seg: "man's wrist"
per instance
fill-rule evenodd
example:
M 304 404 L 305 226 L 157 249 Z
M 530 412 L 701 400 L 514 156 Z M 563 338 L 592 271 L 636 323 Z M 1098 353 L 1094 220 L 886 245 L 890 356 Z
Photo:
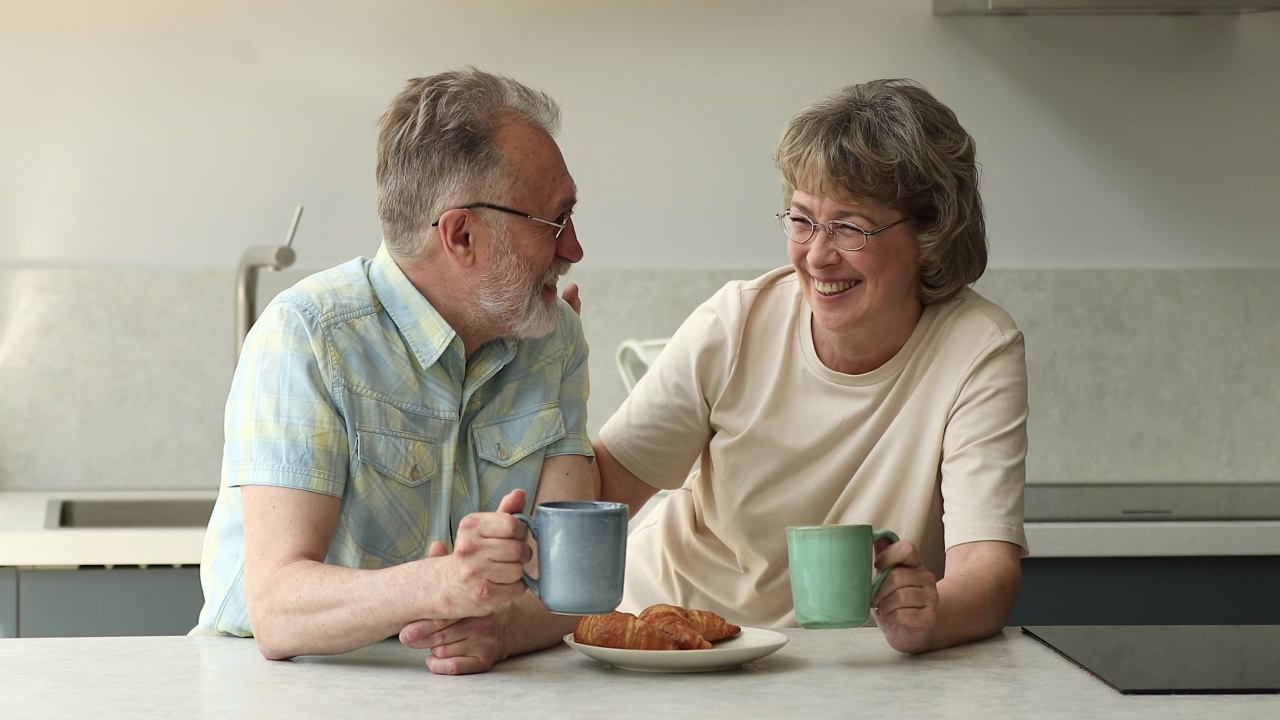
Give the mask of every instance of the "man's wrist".
M 519 607 L 525 596 L 503 605 L 496 609 L 492 616 L 494 626 L 493 630 L 495 646 L 495 663 L 503 661 L 517 653 L 512 644 L 513 639 L 511 630 L 516 623 L 516 619 L 519 613 Z

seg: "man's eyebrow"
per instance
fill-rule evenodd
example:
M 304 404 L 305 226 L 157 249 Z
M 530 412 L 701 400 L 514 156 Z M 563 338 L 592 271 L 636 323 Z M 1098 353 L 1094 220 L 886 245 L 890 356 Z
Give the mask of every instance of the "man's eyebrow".
M 559 204 L 560 215 L 566 214 L 572 211 L 576 206 L 578 202 L 577 189 L 576 184 L 572 195 Z

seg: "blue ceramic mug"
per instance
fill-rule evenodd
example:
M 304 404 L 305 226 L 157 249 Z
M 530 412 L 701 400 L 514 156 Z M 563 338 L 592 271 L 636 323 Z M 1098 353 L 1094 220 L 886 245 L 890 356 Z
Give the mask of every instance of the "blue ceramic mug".
M 536 508 L 534 518 L 520 512 L 514 516 L 526 524 L 537 543 L 538 579 L 525 574 L 524 582 L 552 613 L 572 615 L 600 614 L 612 612 L 622 600 L 629 510 L 627 504 L 607 502 L 565 501 L 540 504 Z

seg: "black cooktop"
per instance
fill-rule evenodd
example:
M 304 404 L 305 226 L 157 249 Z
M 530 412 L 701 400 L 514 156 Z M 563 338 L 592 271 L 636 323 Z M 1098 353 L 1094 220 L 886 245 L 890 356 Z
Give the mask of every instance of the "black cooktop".
M 1140 626 L 1052 626 L 1022 627 L 1024 631 L 1124 694 L 1144 694 L 1271 693 L 1280 692 L 1280 625 L 1191 626 L 1187 625 L 1144 625 Z

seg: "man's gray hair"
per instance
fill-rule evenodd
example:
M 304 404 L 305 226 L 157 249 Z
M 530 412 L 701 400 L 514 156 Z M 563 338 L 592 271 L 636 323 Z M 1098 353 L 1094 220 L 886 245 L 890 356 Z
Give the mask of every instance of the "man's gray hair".
M 383 114 L 379 125 L 376 172 L 378 211 L 385 243 L 394 257 L 414 257 L 424 252 L 428 227 L 444 212 L 459 204 L 482 201 L 497 202 L 510 185 L 501 151 L 495 142 L 495 134 L 506 122 L 525 121 L 554 136 L 559 129 L 560 113 L 557 103 L 546 93 L 534 90 L 514 80 L 469 67 L 411 80 Z

